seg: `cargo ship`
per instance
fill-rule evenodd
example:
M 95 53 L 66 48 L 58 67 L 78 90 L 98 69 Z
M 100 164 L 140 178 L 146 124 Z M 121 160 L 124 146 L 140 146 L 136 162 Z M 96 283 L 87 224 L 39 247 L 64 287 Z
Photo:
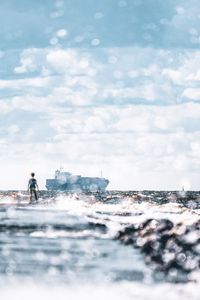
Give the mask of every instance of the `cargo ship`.
M 70 191 L 68 192 L 92 192 L 105 191 L 109 183 L 109 180 L 102 177 L 84 177 L 80 175 L 74 175 L 69 172 L 65 172 L 61 170 L 56 170 L 55 173 L 55 178 L 53 179 L 46 179 L 46 186 L 47 190 Z

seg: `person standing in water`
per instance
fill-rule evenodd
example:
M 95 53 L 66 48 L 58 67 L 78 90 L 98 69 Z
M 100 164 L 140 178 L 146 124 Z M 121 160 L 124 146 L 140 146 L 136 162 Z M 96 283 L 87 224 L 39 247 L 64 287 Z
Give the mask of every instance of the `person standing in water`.
M 28 185 L 28 189 L 30 196 L 30 202 L 32 202 L 33 195 L 34 193 L 35 201 L 39 200 L 38 199 L 38 195 L 37 192 L 38 190 L 39 192 L 39 190 L 38 186 L 37 181 L 34 177 L 35 177 L 35 173 L 31 173 L 31 178 L 29 180 Z M 37 191 L 35 190 L 37 189 Z

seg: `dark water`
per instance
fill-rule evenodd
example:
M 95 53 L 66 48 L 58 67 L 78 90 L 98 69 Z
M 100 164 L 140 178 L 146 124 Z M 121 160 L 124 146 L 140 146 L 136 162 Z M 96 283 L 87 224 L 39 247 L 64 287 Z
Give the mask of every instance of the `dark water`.
M 137 249 L 131 246 L 125 246 L 115 239 L 119 231 L 131 224 L 140 224 L 150 218 L 166 218 L 174 222 L 182 222 L 187 225 L 199 220 L 199 194 L 181 195 L 172 193 L 148 192 L 139 193 L 133 192 L 112 192 L 105 194 L 91 195 L 55 195 L 42 192 L 38 203 L 30 204 L 25 193 L 17 192 L 2 192 L 0 198 L 0 283 L 1 299 L 13 299 L 13 292 L 15 295 L 15 299 L 30 298 L 34 292 L 38 299 L 64 299 L 68 298 L 75 299 L 90 298 L 123 299 L 153 299 L 157 297 L 165 299 L 188 299 L 188 295 L 192 299 L 198 299 L 199 273 L 196 269 L 190 275 L 190 279 L 186 284 L 169 282 L 164 279 L 158 283 L 152 273 L 152 266 L 145 263 L 144 255 Z

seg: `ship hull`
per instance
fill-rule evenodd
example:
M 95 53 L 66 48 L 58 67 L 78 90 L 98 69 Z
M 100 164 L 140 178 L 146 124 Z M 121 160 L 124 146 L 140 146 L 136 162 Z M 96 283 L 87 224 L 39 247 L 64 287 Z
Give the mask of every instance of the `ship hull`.
M 70 191 L 68 192 L 90 192 L 105 191 L 109 183 L 110 182 L 106 179 L 102 178 L 82 177 L 76 180 L 70 181 L 63 183 L 59 182 L 59 180 L 55 179 L 47 179 L 46 182 L 46 186 L 47 190 Z

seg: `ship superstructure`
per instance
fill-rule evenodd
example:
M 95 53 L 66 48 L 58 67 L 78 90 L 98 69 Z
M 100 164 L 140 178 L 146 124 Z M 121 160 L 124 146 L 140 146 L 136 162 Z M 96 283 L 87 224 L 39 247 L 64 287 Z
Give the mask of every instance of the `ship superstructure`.
M 55 178 L 53 179 L 47 179 L 46 182 L 46 188 L 49 190 L 73 191 L 80 192 L 90 192 L 105 191 L 105 190 L 109 183 L 109 180 L 102 177 L 84 177 L 80 175 L 74 175 L 68 172 L 65 172 L 61 170 L 56 170 L 55 173 Z

